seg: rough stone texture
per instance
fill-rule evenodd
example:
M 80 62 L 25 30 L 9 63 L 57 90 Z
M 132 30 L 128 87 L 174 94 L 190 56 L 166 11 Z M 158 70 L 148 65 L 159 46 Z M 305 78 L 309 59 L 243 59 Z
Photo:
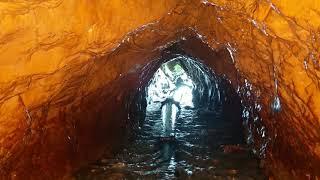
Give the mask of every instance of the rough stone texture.
M 252 129 L 253 138 L 256 149 L 263 152 L 266 164 L 266 172 L 275 178 L 284 179 L 305 179 L 320 176 L 320 67 L 319 63 L 320 51 L 320 2 L 312 0 L 239 0 L 235 1 L 219 0 L 202 1 L 196 0 L 107 0 L 14 0 L 12 1 L 0 1 L 0 169 L 0 177 L 4 179 L 48 179 L 69 178 L 68 174 L 87 162 L 96 158 L 107 148 L 111 146 L 125 127 L 127 116 L 124 106 L 126 99 L 130 93 L 143 85 L 154 70 L 142 69 L 146 64 L 159 57 L 163 49 L 172 43 L 181 40 L 186 51 L 199 57 L 219 74 L 226 74 L 243 99 L 248 104 L 250 116 L 259 117 L 267 135 L 262 136 L 261 131 Z M 270 109 L 275 97 L 280 97 L 281 111 L 276 113 Z M 256 102 L 262 105 L 261 111 L 256 110 Z M 253 120 L 250 127 L 256 127 Z M 245 95 L 248 90 L 252 95 Z

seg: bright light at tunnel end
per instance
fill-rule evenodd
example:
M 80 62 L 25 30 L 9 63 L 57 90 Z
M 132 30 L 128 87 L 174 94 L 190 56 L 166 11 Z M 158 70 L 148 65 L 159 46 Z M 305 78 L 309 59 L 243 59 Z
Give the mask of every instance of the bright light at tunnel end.
M 186 107 L 194 108 L 193 97 L 193 91 L 195 86 L 194 83 L 188 75 L 186 71 L 177 63 L 171 63 L 175 61 L 171 61 L 170 69 L 168 64 L 164 63 L 156 72 L 153 77 L 147 89 L 147 98 L 148 104 L 158 103 L 167 101 L 165 100 L 171 99 L 177 102 L 181 108 Z
M 191 88 L 188 86 L 181 86 L 179 87 L 178 87 L 173 96 L 173 99 L 178 102 L 179 102 L 181 107 L 194 107 L 193 103 L 193 99 L 192 88 Z

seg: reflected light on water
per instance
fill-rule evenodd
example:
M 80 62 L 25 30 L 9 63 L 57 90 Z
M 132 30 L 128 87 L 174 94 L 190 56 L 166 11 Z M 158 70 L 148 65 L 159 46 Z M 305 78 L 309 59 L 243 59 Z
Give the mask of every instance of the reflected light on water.
M 164 104 L 161 110 L 162 111 L 161 114 L 162 117 L 163 135 L 166 136 L 174 135 L 174 132 L 177 115 L 178 111 L 178 107 L 174 104 L 170 103 Z

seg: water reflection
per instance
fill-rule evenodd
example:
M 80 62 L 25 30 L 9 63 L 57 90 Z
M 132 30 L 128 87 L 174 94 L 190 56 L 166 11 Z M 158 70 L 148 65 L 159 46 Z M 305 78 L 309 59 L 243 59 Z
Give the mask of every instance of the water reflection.
M 251 154 L 247 149 L 245 144 L 242 144 L 241 135 L 233 136 L 235 126 L 221 116 L 222 112 L 221 107 L 216 107 L 215 111 L 209 111 L 201 109 L 190 109 L 180 108 L 174 101 L 169 100 L 165 103 L 156 103 L 148 106 L 145 122 L 139 131 L 135 141 L 125 145 L 125 148 L 114 157 L 107 157 L 87 168 L 82 170 L 77 174 L 76 178 L 80 180 L 103 179 L 209 179 L 264 179 L 257 160 Z M 174 139 L 167 139 L 163 140 L 162 137 L 174 137 Z
M 162 130 L 162 134 L 159 140 L 160 152 L 159 160 L 160 160 L 159 164 L 167 164 L 167 170 L 170 172 L 174 172 L 176 168 L 177 163 L 175 159 L 175 128 L 176 120 L 178 116 L 178 113 L 180 109 L 180 103 L 171 98 L 169 98 L 162 102 L 161 108 Z
M 178 114 L 179 108 L 179 103 L 172 99 L 167 99 L 166 101 L 162 103 L 161 110 L 163 132 L 162 137 L 174 137 L 175 135 L 175 127 L 176 119 Z

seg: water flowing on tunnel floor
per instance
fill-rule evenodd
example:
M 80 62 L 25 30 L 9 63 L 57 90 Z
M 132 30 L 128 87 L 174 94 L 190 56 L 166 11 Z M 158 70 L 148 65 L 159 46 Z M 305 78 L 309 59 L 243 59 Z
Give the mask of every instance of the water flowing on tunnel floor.
M 210 111 L 203 108 L 191 109 L 182 107 L 176 118 L 175 137 L 175 141 L 160 141 L 162 129 L 161 107 L 161 103 L 155 103 L 148 106 L 144 123 L 139 130 L 134 141 L 125 145 L 123 149 L 112 158 L 105 157 L 88 167 L 81 170 L 77 173 L 76 178 L 80 180 L 99 179 L 184 179 L 188 178 L 195 179 L 265 179 L 259 166 L 259 160 L 252 155 L 244 141 L 243 135 L 234 129 L 240 129 L 231 123 L 222 114 L 226 112 L 221 105 L 214 108 L 216 109 Z

